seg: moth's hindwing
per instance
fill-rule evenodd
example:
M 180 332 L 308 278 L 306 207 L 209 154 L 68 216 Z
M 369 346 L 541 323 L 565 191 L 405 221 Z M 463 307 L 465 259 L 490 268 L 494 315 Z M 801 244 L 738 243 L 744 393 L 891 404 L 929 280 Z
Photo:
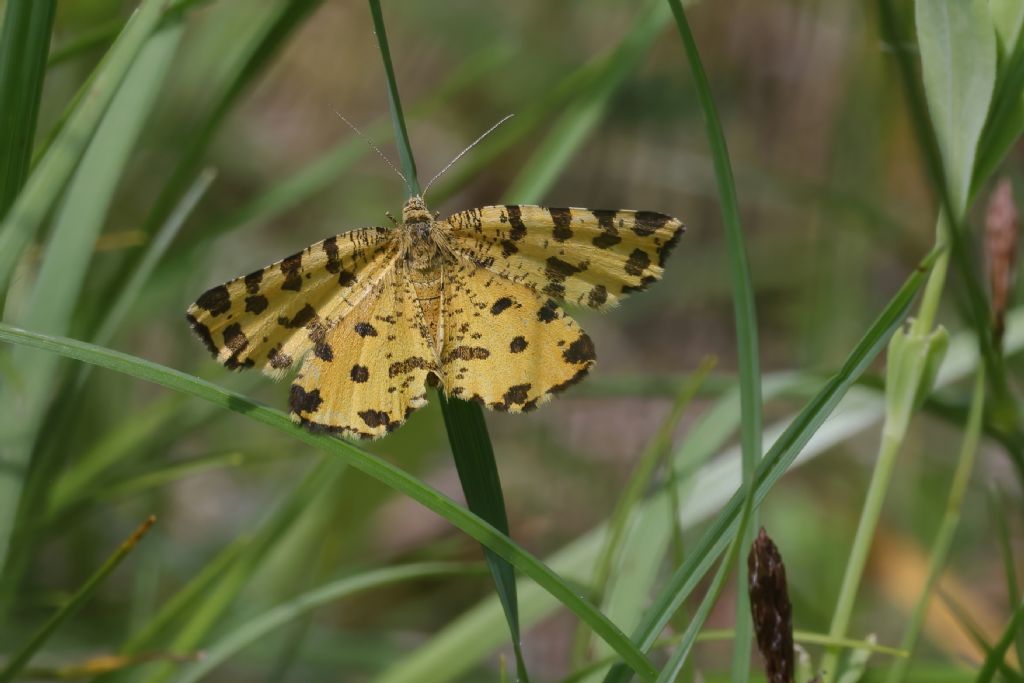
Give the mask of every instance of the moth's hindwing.
M 393 232 L 382 228 L 364 228 L 350 231 L 322 241 L 267 267 L 213 288 L 201 295 L 188 310 L 187 317 L 194 331 L 218 360 L 230 369 L 257 367 L 275 377 L 281 375 L 320 341 L 333 322 L 343 317 L 362 300 L 371 285 L 392 267 L 399 248 Z
M 558 300 L 598 309 L 613 306 L 630 293 L 642 290 L 660 278 L 666 257 L 682 234 L 683 226 L 677 219 L 658 213 L 631 210 L 607 211 L 576 208 L 550 208 L 522 205 L 518 206 L 491 206 L 456 213 L 447 219 L 451 247 L 487 270 Z
M 444 291 L 444 323 L 445 337 L 441 357 L 443 381 L 446 393 L 467 400 L 476 400 L 495 410 L 514 412 L 530 410 L 584 377 L 595 360 L 594 347 L 589 337 L 554 302 L 539 295 L 527 286 L 510 281 L 463 259 L 446 269 Z
M 291 388 L 290 400 L 293 419 L 316 428 L 362 438 L 377 438 L 392 431 L 403 423 L 413 411 L 426 403 L 426 381 L 428 373 L 437 369 L 434 354 L 426 340 L 423 320 L 418 311 L 411 285 L 394 269 L 365 296 L 360 304 L 328 331 L 321 344 L 307 357 Z

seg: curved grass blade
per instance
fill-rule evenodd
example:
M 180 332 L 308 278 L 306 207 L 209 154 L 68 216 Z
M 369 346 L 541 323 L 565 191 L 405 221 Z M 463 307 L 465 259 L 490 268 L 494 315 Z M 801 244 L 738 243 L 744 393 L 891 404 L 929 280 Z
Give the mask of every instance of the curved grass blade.
M 924 282 L 937 254 L 933 250 L 912 273 L 848 357 L 839 371 L 805 406 L 779 437 L 759 464 L 753 496 L 755 508 L 762 501 L 776 481 L 783 475 L 845 394 L 885 346 L 892 334 L 903 321 L 914 299 Z M 737 528 L 744 498 L 741 489 L 730 499 L 711 526 L 693 547 L 685 563 L 677 569 L 633 636 L 633 641 L 645 651 L 651 647 L 671 617 L 690 594 L 715 560 L 726 548 Z M 610 672 L 604 683 L 625 683 L 632 675 L 620 665 Z
M 324 605 L 363 591 L 405 581 L 477 574 L 484 568 L 479 565 L 437 562 L 433 563 L 422 563 L 379 569 L 352 576 L 342 577 L 310 590 L 240 624 L 221 639 L 203 650 L 203 657 L 199 662 L 183 669 L 181 673 L 171 679 L 172 683 L 194 683 L 204 678 L 211 672 L 241 650 L 254 644 L 278 628 Z
M 467 534 L 503 557 L 536 582 L 589 625 L 606 642 L 645 680 L 653 681 L 656 673 L 652 665 L 627 636 L 586 600 L 578 595 L 575 588 L 493 526 L 435 489 L 424 484 L 407 472 L 347 442 L 327 435 L 315 434 L 292 422 L 286 414 L 255 402 L 238 393 L 220 387 L 183 372 L 136 357 L 69 338 L 54 337 L 20 329 L 0 322 L 0 341 L 36 348 L 102 367 L 213 403 L 266 425 L 340 459 L 346 463 L 437 513 Z
M 32 2 L 8 2 L 0 35 L 0 219 L 4 216 L 23 186 L 29 170 L 45 71 L 46 58 L 49 48 L 56 7 L 56 0 L 36 0 Z
M 90 141 L 119 86 L 161 18 L 163 3 L 159 0 L 143 0 L 135 14 L 96 70 L 89 90 L 81 100 L 53 144 L 33 171 L 0 226 L 0 292 L 5 289 L 21 253 L 34 237 L 45 217 L 53 207 Z
M 744 489 L 752 490 L 756 467 L 762 455 L 763 412 L 759 364 L 757 322 L 753 288 L 740 219 L 740 215 L 731 162 L 708 79 L 704 71 L 697 46 L 680 0 L 668 0 L 677 24 L 678 31 L 686 52 L 704 117 L 713 160 L 728 251 L 737 341 L 739 384 L 742 410 L 741 435 Z M 749 597 L 742 589 L 737 595 L 736 616 L 736 638 L 734 644 L 731 681 L 742 683 L 749 679 L 752 643 Z M 738 585 L 746 586 L 747 566 L 738 553 Z M 747 536 L 741 540 L 744 548 L 753 542 L 753 531 L 757 526 L 756 519 L 747 528 Z
M 155 523 L 156 517 L 151 515 L 146 521 L 141 524 L 129 538 L 125 540 L 110 558 L 85 582 L 65 605 L 47 621 L 17 653 L 0 673 L 0 683 L 10 683 L 29 662 L 34 653 L 50 638 L 60 625 L 74 614 L 92 595 L 99 586 L 130 552 Z

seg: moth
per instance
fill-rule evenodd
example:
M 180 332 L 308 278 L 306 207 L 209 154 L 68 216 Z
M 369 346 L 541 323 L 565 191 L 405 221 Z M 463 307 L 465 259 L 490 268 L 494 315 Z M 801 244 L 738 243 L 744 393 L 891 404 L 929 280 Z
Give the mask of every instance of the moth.
M 191 327 L 218 361 L 230 369 L 258 368 L 276 378 L 301 365 L 290 390 L 291 417 L 305 426 L 369 440 L 393 431 L 426 402 L 427 385 L 437 385 L 446 395 L 477 402 L 491 409 L 516 413 L 531 410 L 582 379 L 596 360 L 593 341 L 560 306 L 562 302 L 603 311 L 661 278 L 666 258 L 684 230 L 677 218 L 647 211 L 552 208 L 524 205 L 490 206 L 458 212 L 443 220 L 431 213 L 420 196 L 412 196 L 404 205 L 401 222 L 392 228 L 374 227 L 356 229 L 328 238 L 274 264 L 208 290 L 186 312 Z
M 446 395 L 480 403 L 494 410 L 516 413 L 531 410 L 582 379 L 596 360 L 593 341 L 558 305 L 565 302 L 603 310 L 660 279 L 667 256 L 684 230 L 680 220 L 649 211 L 614 211 L 515 205 L 491 206 L 459 212 L 443 220 L 429 211 L 422 196 L 413 193 L 406 178 L 368 138 L 367 142 L 405 182 L 411 193 L 394 228 L 374 227 L 355 229 L 326 239 L 276 263 L 206 291 L 187 310 L 188 323 L 217 360 L 230 369 L 258 368 L 275 379 L 300 366 L 290 390 L 291 418 L 313 430 L 375 440 L 399 427 L 426 401 L 427 386 L 438 386 Z M 506 116 L 461 152 L 428 182 L 423 192 L 481 140 L 512 116 Z M 338 114 L 360 137 L 358 128 Z

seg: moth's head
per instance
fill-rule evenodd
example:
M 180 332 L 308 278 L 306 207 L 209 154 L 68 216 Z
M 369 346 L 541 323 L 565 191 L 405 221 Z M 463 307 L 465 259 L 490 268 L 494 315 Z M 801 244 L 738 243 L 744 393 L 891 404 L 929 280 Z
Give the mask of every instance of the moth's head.
M 407 225 L 420 223 L 424 223 L 428 224 L 432 221 L 432 217 L 422 197 L 418 196 L 411 196 L 404 205 L 402 215 L 403 223 Z

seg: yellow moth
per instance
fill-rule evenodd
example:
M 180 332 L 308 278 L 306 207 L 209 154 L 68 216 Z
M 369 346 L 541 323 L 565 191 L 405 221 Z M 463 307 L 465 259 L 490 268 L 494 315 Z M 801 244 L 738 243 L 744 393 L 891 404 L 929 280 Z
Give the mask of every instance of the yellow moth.
M 491 206 L 459 212 L 443 220 L 431 214 L 421 197 L 413 196 L 404 205 L 401 223 L 393 228 L 373 227 L 352 230 L 324 240 L 278 262 L 204 292 L 188 310 L 187 317 L 194 331 L 222 364 L 231 369 L 258 367 L 275 378 L 301 365 L 289 392 L 292 419 L 311 427 L 351 437 L 378 438 L 396 429 L 426 400 L 426 387 L 434 383 L 449 396 L 479 402 L 495 411 L 529 411 L 583 378 L 596 359 L 592 340 L 559 306 L 560 301 L 601 310 L 660 279 L 665 259 L 684 229 L 677 219 L 653 212 L 552 208 L 524 205 Z

